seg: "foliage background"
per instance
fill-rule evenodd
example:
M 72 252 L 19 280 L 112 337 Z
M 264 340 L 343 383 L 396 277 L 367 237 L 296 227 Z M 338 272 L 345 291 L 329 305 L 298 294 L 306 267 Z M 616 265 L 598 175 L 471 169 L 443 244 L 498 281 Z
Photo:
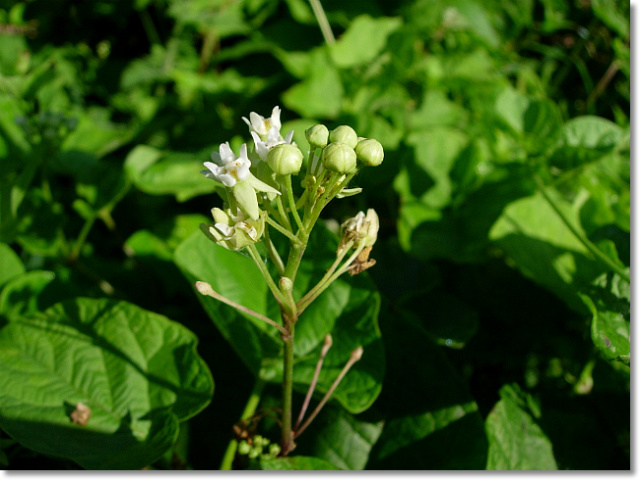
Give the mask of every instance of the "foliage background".
M 217 388 L 209 407 L 181 425 L 177 443 L 153 467 L 216 469 L 255 380 L 236 352 L 213 325 L 175 262 L 173 252 L 217 204 L 213 184 L 197 175 L 203 161 L 227 139 L 237 147 L 249 137 L 241 117 L 255 111 L 266 116 L 276 104 L 283 108 L 284 131 L 295 128 L 298 145 L 306 146 L 303 129 L 315 123 L 352 125 L 360 135 L 379 139 L 387 153 L 381 168 L 365 170 L 355 179 L 363 194 L 338 202 L 323 216 L 341 221 L 358 211 L 375 207 L 382 221 L 370 277 L 383 298 L 379 320 L 387 366 L 380 396 L 369 410 L 354 416 L 332 403 L 294 453 L 319 458 L 343 469 L 630 469 L 629 307 L 630 223 L 629 121 L 630 117 L 629 4 L 602 0 L 493 2 L 488 0 L 444 0 L 322 2 L 338 41 L 327 47 L 308 2 L 301 0 L 54 0 L 0 1 L 0 115 L 2 283 L 0 309 L 5 327 L 13 316 L 43 311 L 62 300 L 87 297 L 121 299 L 181 323 L 199 337 L 198 351 L 213 374 Z M 76 463 L 32 452 L 1 432 L 0 463 L 7 468 L 77 468 Z M 278 387 L 265 390 L 264 404 L 277 402 Z

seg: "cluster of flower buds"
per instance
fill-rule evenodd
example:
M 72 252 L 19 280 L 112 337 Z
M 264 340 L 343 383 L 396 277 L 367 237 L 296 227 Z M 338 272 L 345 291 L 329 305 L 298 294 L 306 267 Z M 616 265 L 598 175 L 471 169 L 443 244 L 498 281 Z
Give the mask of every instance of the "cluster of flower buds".
M 268 205 L 279 195 L 284 196 L 289 176 L 299 174 L 304 164 L 304 154 L 293 140 L 294 131 L 290 131 L 283 138 L 281 131 L 280 108 L 276 106 L 268 119 L 254 112 L 243 119 L 249 128 L 253 143 L 251 150 L 244 143 L 236 156 L 228 142 L 220 145 L 219 152 L 212 152 L 212 162 L 205 162 L 203 174 L 223 185 L 226 191 L 224 208 L 211 210 L 216 224 L 200 226 L 207 236 L 220 245 L 232 250 L 240 250 L 260 240 L 264 231 Z M 309 191 L 305 198 L 309 202 L 317 201 L 319 193 L 328 192 L 325 201 L 335 197 L 340 198 L 358 193 L 361 189 L 345 188 L 359 167 L 381 165 L 385 154 L 380 143 L 373 139 L 359 137 L 353 128 L 342 125 L 330 131 L 325 125 L 318 124 L 305 131 L 310 147 L 305 178 L 302 184 Z
M 317 124 L 305 131 L 305 135 L 310 145 L 315 148 L 322 148 L 320 159 L 325 168 L 330 171 L 345 174 L 355 172 L 359 164 L 365 166 L 377 166 L 382 163 L 384 156 L 384 151 L 382 146 L 377 140 L 359 137 L 353 128 L 345 125 L 339 126 L 330 132 L 325 125 Z

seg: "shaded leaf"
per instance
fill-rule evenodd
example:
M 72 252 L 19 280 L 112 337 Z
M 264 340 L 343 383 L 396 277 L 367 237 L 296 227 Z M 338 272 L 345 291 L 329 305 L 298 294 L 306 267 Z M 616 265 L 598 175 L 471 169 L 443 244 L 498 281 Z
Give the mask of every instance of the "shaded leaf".
M 557 466 L 553 454 L 552 446 L 548 438 L 538 425 L 528 410 L 526 400 L 522 398 L 517 388 L 507 385 L 500 389 L 501 400 L 494 407 L 487 417 L 486 424 L 487 435 L 489 442 L 489 450 L 486 470 L 556 470 Z
M 129 469 L 142 468 L 162 455 L 176 439 L 179 421 L 188 419 L 204 408 L 211 398 L 213 383 L 208 368 L 196 353 L 197 338 L 181 325 L 131 304 L 107 300 L 78 299 L 57 304 L 44 312 L 13 320 L 0 331 L 0 362 L 3 372 L 0 391 L 0 426 L 22 444 L 41 453 L 71 459 L 85 468 L 96 469 Z M 86 426 L 74 426 L 70 416 L 79 401 L 86 405 L 93 411 Z M 21 381 L 28 376 L 29 382 Z
M 10 246 L 0 242 L 0 287 L 11 279 L 25 272 L 25 269 L 20 259 Z

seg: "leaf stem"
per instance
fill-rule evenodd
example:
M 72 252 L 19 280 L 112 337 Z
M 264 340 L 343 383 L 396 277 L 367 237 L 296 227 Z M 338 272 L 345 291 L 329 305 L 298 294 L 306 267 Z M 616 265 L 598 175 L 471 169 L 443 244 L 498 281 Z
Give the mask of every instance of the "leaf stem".
M 541 193 L 547 202 L 565 225 L 572 233 L 595 257 L 599 261 L 619 275 L 623 279 L 630 284 L 630 277 L 624 269 L 613 261 L 610 257 L 605 254 L 584 235 L 575 228 L 566 216 L 561 210 L 555 201 L 548 193 L 540 177 L 536 175 L 534 178 L 536 183 L 538 186 Z
M 287 331 L 283 327 L 273 320 L 259 313 L 252 310 L 229 299 L 220 294 L 213 289 L 210 284 L 200 281 L 195 282 L 195 287 L 198 291 L 200 293 L 204 295 L 209 296 L 230 306 L 242 312 L 252 316 L 274 327 L 283 335 L 287 335 Z

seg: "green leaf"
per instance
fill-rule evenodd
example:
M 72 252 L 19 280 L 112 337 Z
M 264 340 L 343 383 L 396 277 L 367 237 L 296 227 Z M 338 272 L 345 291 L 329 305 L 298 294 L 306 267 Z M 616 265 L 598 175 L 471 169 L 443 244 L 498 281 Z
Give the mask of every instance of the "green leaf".
M 55 273 L 48 271 L 33 270 L 13 278 L 12 280 L 7 283 L 0 294 L 0 313 L 8 318 L 13 318 L 41 311 L 55 303 L 51 294 L 48 295 L 48 302 L 40 296 L 55 279 Z
M 264 460 L 260 462 L 260 466 L 261 470 L 316 470 L 320 471 L 333 470 L 339 470 L 341 469 L 321 459 L 312 457 L 298 456 L 294 456 L 292 457 L 285 457 L 268 460 Z
M 405 141 L 414 148 L 415 158 L 406 162 L 404 167 L 394 181 L 394 189 L 405 199 L 419 199 L 422 204 L 434 209 L 441 209 L 451 201 L 452 187 L 449 175 L 455 163 L 457 157 L 468 143 L 468 137 L 459 130 L 447 127 L 440 127 L 423 131 L 411 133 Z
M 389 35 L 399 28 L 402 23 L 402 19 L 389 17 L 373 18 L 367 14 L 356 17 L 348 28 L 338 40 L 330 46 L 331 56 L 337 66 L 343 68 L 348 68 L 369 63 L 377 57 L 385 46 Z
M 166 153 L 149 146 L 139 145 L 130 152 L 125 161 L 125 170 L 135 187 L 144 192 L 151 195 L 164 195 L 171 194 L 175 195 L 177 200 L 181 202 L 196 196 L 214 192 L 218 188 L 218 184 L 200 173 L 204 169 L 203 162 L 208 161 L 209 157 L 206 153 L 200 154 L 180 153 L 174 152 Z
M 630 285 L 617 274 L 603 274 L 594 281 L 581 297 L 592 313 L 591 338 L 605 359 L 619 361 L 626 365 L 630 365 Z
M 458 126 L 466 124 L 468 113 L 463 107 L 447 98 L 445 90 L 436 90 L 430 89 L 426 90 L 419 108 L 412 112 L 410 118 L 410 126 L 412 130 L 427 129 L 442 126 Z
M 322 49 L 312 51 L 310 60 L 311 70 L 306 79 L 292 87 L 283 94 L 282 99 L 285 106 L 308 118 L 334 118 L 341 112 L 344 91 L 341 79 L 335 67 L 329 60 L 326 50 Z
M 553 455 L 552 444 L 536 422 L 526 405 L 531 399 L 523 399 L 516 386 L 505 385 L 500 391 L 501 400 L 497 403 L 487 417 L 486 424 L 487 435 L 489 442 L 489 450 L 486 470 L 556 470 L 557 466 Z
M 497 115 L 512 131 L 517 136 L 521 138 L 523 144 L 527 151 L 536 153 L 554 144 L 555 140 L 560 135 L 561 125 L 561 118 L 557 107 L 553 102 L 544 100 L 535 100 L 523 95 L 511 88 L 507 88 L 496 98 L 495 110 Z
M 19 257 L 10 246 L 4 243 L 0 243 L 0 287 L 4 285 L 9 280 L 25 272 L 25 269 Z
M 585 309 L 577 291 L 580 286 L 588 284 L 602 272 L 602 265 L 594 259 L 586 247 L 565 224 L 541 194 L 536 195 L 517 200 L 508 205 L 489 233 L 490 238 L 507 254 L 509 261 L 513 264 L 525 275 L 548 289 L 563 300 L 574 310 L 584 313 Z M 547 191 L 578 232 L 582 231 L 579 221 L 578 214 L 580 203 L 570 205 L 554 190 L 547 187 Z
M 327 355 L 317 386 L 318 393 L 326 392 L 348 359 L 352 351 L 359 346 L 364 346 L 364 356 L 351 369 L 334 393 L 334 398 L 350 411 L 356 413 L 367 409 L 378 395 L 384 370 L 384 354 L 377 323 L 379 297 L 370 280 L 364 274 L 346 279 L 341 278 L 325 291 L 301 316 L 296 326 L 294 388 L 305 394 L 311 380 L 324 337 L 330 332 L 335 342 Z M 192 284 L 196 281 L 207 281 L 219 294 L 279 322 L 280 311 L 257 268 L 249 258 L 216 245 L 198 231 L 184 241 L 175 251 L 175 261 Z M 263 322 L 229 307 L 209 297 L 197 296 L 220 331 L 254 375 L 273 382 L 279 382 L 282 374 L 282 343 L 277 330 Z M 311 237 L 310 243 L 298 273 L 294 290 L 294 298 L 298 298 L 318 281 L 323 273 L 322 266 L 334 258 L 337 241 L 318 224 Z
M 197 339 L 190 331 L 166 318 L 125 302 L 82 298 L 57 304 L 44 312 L 13 320 L 0 331 L 0 365 L 3 372 L 0 390 L 0 426 L 15 439 L 29 448 L 48 455 L 68 458 L 87 469 L 139 469 L 154 461 L 172 445 L 178 433 L 178 422 L 188 419 L 204 408 L 211 398 L 213 383 L 208 368 L 196 353 Z M 70 416 L 80 401 L 91 409 L 91 415 L 86 426 L 73 424 Z
M 300 436 L 296 450 L 300 454 L 313 456 L 345 470 L 362 470 L 366 467 L 371 450 L 382 432 L 383 424 L 382 420 L 369 420 L 365 418 L 366 414 L 355 416 L 334 405 L 327 405 L 304 433 Z
M 551 161 L 562 168 L 573 168 L 587 162 L 598 160 L 615 150 L 625 138 L 625 133 L 618 125 L 604 118 L 593 116 L 581 116 L 568 121 L 562 128 L 561 145 L 551 154 Z

